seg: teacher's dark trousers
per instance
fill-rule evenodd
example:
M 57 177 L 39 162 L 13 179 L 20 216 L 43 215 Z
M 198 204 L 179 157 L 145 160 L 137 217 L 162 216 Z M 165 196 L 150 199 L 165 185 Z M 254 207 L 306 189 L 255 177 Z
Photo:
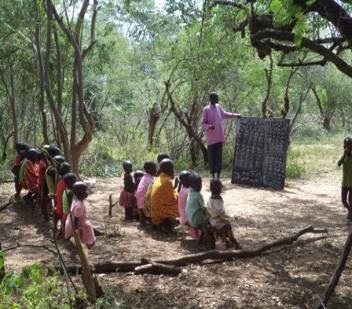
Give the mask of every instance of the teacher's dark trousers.
M 221 177 L 220 176 L 222 165 L 222 160 L 223 144 L 224 143 L 220 142 L 219 143 L 208 145 L 208 161 L 210 172 L 214 177 L 215 172 L 216 174 L 217 172 L 217 177 Z

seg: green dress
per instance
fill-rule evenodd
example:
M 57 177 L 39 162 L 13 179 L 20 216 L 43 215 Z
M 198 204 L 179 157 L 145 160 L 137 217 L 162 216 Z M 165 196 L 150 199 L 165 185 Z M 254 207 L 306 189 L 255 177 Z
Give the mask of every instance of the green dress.
M 345 188 L 352 188 L 352 156 L 346 155 L 344 155 L 343 162 L 343 170 L 342 187 Z

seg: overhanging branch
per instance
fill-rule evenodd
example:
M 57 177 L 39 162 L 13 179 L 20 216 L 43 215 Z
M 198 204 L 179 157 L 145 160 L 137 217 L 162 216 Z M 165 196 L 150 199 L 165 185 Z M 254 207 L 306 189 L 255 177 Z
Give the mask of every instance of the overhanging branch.
M 331 50 L 316 42 L 306 38 L 303 38 L 301 42 L 301 48 L 305 48 L 311 51 L 324 57 L 327 61 L 331 62 L 342 72 L 348 76 L 352 78 L 352 67 L 337 55 Z M 276 40 L 280 42 L 288 42 L 295 43 L 295 35 L 290 32 L 271 29 L 265 29 L 263 30 L 252 34 L 251 38 L 253 46 L 255 46 L 259 52 L 262 47 L 270 48 L 272 47 L 265 44 L 268 43 L 268 39 L 272 39 Z

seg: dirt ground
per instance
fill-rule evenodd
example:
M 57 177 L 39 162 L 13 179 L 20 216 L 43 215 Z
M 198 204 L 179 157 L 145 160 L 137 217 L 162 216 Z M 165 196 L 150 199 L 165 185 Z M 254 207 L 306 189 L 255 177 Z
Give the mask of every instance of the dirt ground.
M 273 240 L 290 235 L 309 224 L 317 228 L 326 228 L 329 232 L 328 236 L 312 234 L 305 235 L 296 243 L 259 257 L 225 262 L 220 264 L 212 263 L 184 267 L 183 272 L 177 277 L 146 275 L 136 276 L 131 273 L 102 275 L 98 277 L 108 294 L 115 295 L 121 308 L 312 308 L 329 280 L 343 246 L 349 227 L 346 223 L 346 213 L 340 202 L 340 176 L 337 171 L 329 171 L 308 179 L 288 182 L 284 191 L 276 191 L 232 185 L 229 179 L 224 179 L 225 189 L 223 196 L 227 211 L 231 216 L 236 237 L 244 248 L 255 248 Z M 113 208 L 113 218 L 108 217 L 108 197 L 111 192 L 116 200 L 122 185 L 121 178 L 91 180 L 93 193 L 87 200 L 88 213 L 93 223 L 101 230 L 120 232 L 116 237 L 110 238 L 99 236 L 96 244 L 90 251 L 91 260 L 95 263 L 107 261 L 139 261 L 141 257 L 158 258 L 174 257 L 203 250 L 192 237 L 169 237 L 152 232 L 139 229 L 137 223 L 124 223 L 122 210 L 118 207 Z M 38 210 L 34 215 L 22 204 L 15 204 L 0 213 L 0 241 L 4 249 L 13 246 L 18 242 L 25 244 L 45 244 L 51 248 L 49 226 L 43 223 Z M 37 262 L 46 263 L 58 263 L 50 252 L 36 247 L 25 247 L 7 252 L 5 261 L 7 270 L 20 270 L 23 266 Z M 352 308 L 352 259 L 350 258 L 329 308 Z M 67 265 L 76 264 L 78 260 L 72 244 L 64 240 L 58 241 Z M 13 191 L 13 184 L 2 184 L 0 188 L 0 206 L 8 201 Z M 209 197 L 208 183 L 210 179 L 203 179 L 204 199 Z M 223 248 L 222 244 L 218 242 L 217 248 Z

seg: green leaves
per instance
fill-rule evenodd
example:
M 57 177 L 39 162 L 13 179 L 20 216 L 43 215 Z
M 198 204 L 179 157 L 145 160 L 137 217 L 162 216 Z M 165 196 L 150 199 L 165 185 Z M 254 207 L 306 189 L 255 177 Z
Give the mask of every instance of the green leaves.
M 270 11 L 274 13 L 278 13 L 282 8 L 282 1 L 278 0 L 273 0 L 272 2 L 271 0 L 270 8 L 269 6 Z
M 0 285 L 0 296 L 2 308 L 68 308 L 68 304 L 64 304 L 67 298 L 65 294 L 66 290 L 62 288 L 59 279 L 56 275 L 48 277 L 44 276 L 44 271 L 42 267 L 36 264 L 24 268 L 21 274 L 17 274 L 13 272 L 7 274 Z

